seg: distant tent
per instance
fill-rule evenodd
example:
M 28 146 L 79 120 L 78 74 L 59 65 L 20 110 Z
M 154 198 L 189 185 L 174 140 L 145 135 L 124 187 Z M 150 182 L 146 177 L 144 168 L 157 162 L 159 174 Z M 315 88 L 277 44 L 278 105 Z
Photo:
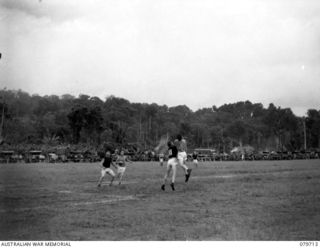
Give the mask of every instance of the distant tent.
M 253 153 L 254 149 L 252 146 L 246 145 L 247 146 L 239 147 L 241 146 L 237 147 L 234 147 L 231 151 L 231 153 Z
M 234 147 L 231 151 L 231 153 L 236 153 L 241 152 L 240 147 Z

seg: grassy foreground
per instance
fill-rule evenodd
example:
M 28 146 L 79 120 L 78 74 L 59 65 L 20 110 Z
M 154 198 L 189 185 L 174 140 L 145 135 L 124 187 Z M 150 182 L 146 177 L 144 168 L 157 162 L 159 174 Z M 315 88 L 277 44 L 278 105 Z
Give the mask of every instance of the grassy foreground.
M 198 168 L 193 168 L 192 176 L 188 184 L 184 183 L 183 171 L 179 168 L 176 186 L 176 191 L 172 192 L 168 185 L 165 192 L 160 191 L 161 181 L 166 169 L 153 162 L 145 162 L 129 164 L 124 178 L 124 185 L 108 187 L 108 177 L 101 188 L 95 187 L 100 174 L 99 163 L 91 164 L 16 164 L 0 165 L 0 240 L 163 240 L 320 240 L 320 160 L 302 160 L 300 161 L 261 161 L 200 163 Z

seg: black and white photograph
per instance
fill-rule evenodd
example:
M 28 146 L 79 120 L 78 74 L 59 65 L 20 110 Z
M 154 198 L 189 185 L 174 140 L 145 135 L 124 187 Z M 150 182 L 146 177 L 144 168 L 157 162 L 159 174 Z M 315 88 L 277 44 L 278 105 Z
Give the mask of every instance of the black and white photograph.
M 159 245 L 168 245 L 162 241 L 179 241 L 168 244 L 176 246 L 228 244 L 233 240 L 248 246 L 259 240 L 265 245 L 293 242 L 291 247 L 320 247 L 320 0 L 0 0 L 0 247 L 37 246 L 74 247 L 78 244 L 96 241 L 103 247 L 129 241 L 130 247 L 137 241 L 154 241 Z

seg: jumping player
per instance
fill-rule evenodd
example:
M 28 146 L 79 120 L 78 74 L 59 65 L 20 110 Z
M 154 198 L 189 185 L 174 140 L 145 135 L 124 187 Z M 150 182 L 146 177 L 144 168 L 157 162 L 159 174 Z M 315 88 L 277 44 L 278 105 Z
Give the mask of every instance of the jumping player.
M 185 163 L 187 159 L 187 152 L 186 154 L 187 148 L 187 143 L 185 139 L 184 140 L 180 134 L 178 134 L 176 139 L 174 143 L 178 150 L 178 157 L 179 165 L 184 169 L 185 173 L 185 182 L 188 182 L 189 178 L 191 174 L 192 169 L 189 169 L 186 165 Z
M 111 180 L 109 185 L 111 186 L 113 182 L 115 177 L 115 173 L 114 172 L 110 167 L 112 164 L 116 169 L 117 167 L 112 161 L 112 159 L 110 151 L 107 151 L 101 165 L 101 176 L 98 182 L 98 187 L 101 187 L 101 183 L 107 172 L 111 176 Z
M 126 169 L 126 162 L 128 162 L 132 163 L 132 161 L 128 159 L 128 157 L 124 155 L 124 151 L 123 150 L 119 153 L 121 154 L 117 156 L 116 162 L 118 166 L 117 175 L 117 176 L 119 179 L 119 185 L 121 184 L 122 180 L 122 178 Z
M 175 188 L 174 186 L 176 175 L 176 166 L 179 162 L 178 161 L 178 150 L 176 146 L 170 141 L 167 143 L 168 147 L 169 159 L 167 163 L 167 168 L 166 173 L 164 178 L 164 182 L 161 187 L 161 188 L 164 192 L 166 182 L 170 174 L 171 170 L 172 170 L 172 178 L 170 186 L 174 192 Z

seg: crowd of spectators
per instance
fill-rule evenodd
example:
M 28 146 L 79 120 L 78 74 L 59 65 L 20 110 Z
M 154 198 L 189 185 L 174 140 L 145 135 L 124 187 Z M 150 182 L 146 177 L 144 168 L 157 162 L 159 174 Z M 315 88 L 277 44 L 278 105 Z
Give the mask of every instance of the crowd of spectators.
M 101 160 L 106 150 L 110 150 L 112 154 L 118 154 L 122 150 L 133 161 L 159 161 L 159 155 L 151 148 L 142 148 L 131 145 L 116 145 L 105 143 L 98 146 L 94 146 L 85 144 L 79 144 L 75 145 L 67 144 L 55 146 L 29 144 L 11 145 L 2 145 L 0 148 L 0 163 L 21 162 L 29 163 L 40 162 L 49 162 L 51 163 L 60 162 L 64 163 L 69 162 L 97 162 Z M 316 150 L 287 152 L 289 151 L 263 151 L 257 152 L 253 151 L 247 152 L 234 152 L 226 153 L 224 152 L 208 154 L 209 153 L 198 154 L 198 161 L 229 161 L 252 160 L 280 160 L 303 159 L 319 159 L 320 155 L 320 149 Z M 188 155 L 188 159 L 192 161 L 192 150 Z

